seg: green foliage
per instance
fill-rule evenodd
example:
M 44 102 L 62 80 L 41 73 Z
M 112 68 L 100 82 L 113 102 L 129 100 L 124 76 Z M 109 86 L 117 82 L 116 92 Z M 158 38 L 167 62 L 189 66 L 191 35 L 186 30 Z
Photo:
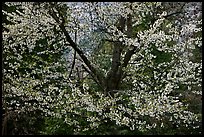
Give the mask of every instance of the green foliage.
M 72 127 L 67 124 L 63 121 L 63 119 L 56 118 L 50 117 L 45 117 L 44 127 L 41 129 L 40 134 L 45 135 L 69 135 L 73 134 L 73 128 L 75 127 Z
M 172 57 L 171 53 L 167 53 L 163 51 L 159 51 L 156 47 L 156 45 L 155 47 L 153 44 L 152 49 L 153 47 L 152 54 L 156 56 L 156 58 L 154 60 L 156 64 L 159 64 L 165 62 L 170 62 Z
M 133 36 L 135 36 L 138 32 L 146 30 L 150 28 L 150 24 L 152 24 L 154 20 L 153 16 L 149 15 L 145 15 L 147 16 L 143 17 L 141 23 L 136 26 L 133 27 Z
M 193 62 L 200 62 L 201 59 L 202 61 L 202 47 L 197 47 L 199 46 L 195 45 L 195 49 L 193 51 L 193 60 L 192 58 Z

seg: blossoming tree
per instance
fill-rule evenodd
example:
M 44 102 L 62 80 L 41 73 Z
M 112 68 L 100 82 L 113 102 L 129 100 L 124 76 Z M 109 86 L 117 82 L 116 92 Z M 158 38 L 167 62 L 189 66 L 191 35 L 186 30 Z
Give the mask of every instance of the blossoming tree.
M 111 2 L 104 3 L 96 2 L 74 3 L 51 2 L 47 3 L 6 3 L 4 4 L 14 10 L 5 9 L 2 11 L 5 19 L 13 23 L 3 22 L 3 107 L 7 114 L 11 112 L 28 114 L 32 111 L 40 111 L 40 115 L 47 117 L 55 117 L 63 119 L 73 130 L 73 133 L 83 133 L 100 129 L 104 125 L 112 123 L 118 126 L 128 128 L 132 130 L 146 131 L 157 127 L 164 128 L 170 123 L 176 127 L 199 128 L 200 120 L 199 114 L 189 111 L 188 105 L 182 101 L 183 94 L 196 94 L 201 95 L 201 74 L 202 62 L 200 50 L 202 46 L 201 37 L 202 30 L 201 3 L 170 3 L 128 2 L 121 3 Z M 89 38 L 88 44 L 84 44 L 84 40 Z M 67 54 L 69 59 L 66 59 Z

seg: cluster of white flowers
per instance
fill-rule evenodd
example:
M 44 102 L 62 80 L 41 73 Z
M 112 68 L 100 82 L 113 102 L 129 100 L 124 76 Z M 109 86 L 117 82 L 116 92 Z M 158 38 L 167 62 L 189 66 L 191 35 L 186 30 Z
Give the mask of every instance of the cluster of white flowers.
M 98 24 L 104 24 L 108 29 L 107 31 L 113 40 L 120 41 L 129 48 L 131 46 L 136 46 L 139 51 L 132 56 L 129 64 L 125 70 L 131 77 L 126 77 L 123 81 L 132 83 L 132 90 L 125 90 L 116 94 L 114 98 L 107 96 L 100 92 L 88 93 L 91 88 L 89 83 L 83 83 L 83 91 L 77 86 L 75 80 L 69 80 L 67 72 L 57 71 L 60 67 L 66 70 L 65 60 L 63 59 L 56 61 L 50 63 L 48 60 L 43 60 L 40 56 L 58 53 L 62 53 L 66 46 L 64 39 L 64 35 L 61 33 L 55 34 L 54 29 L 59 30 L 59 26 L 49 14 L 49 10 L 44 7 L 42 2 L 42 7 L 37 9 L 32 3 L 20 3 L 21 6 L 24 10 L 24 13 L 16 14 L 15 12 L 9 13 L 2 11 L 7 15 L 7 19 L 16 23 L 13 25 L 5 25 L 11 31 L 7 32 L 3 32 L 4 55 L 9 55 L 4 58 L 4 63 L 6 70 L 4 67 L 4 98 L 12 98 L 19 97 L 25 104 L 21 104 L 19 100 L 12 100 L 7 102 L 8 108 L 13 108 L 10 106 L 15 106 L 15 109 L 26 112 L 40 110 L 47 116 L 51 116 L 64 119 L 67 124 L 77 126 L 76 132 L 97 128 L 101 124 L 107 119 L 113 121 L 120 126 L 124 125 L 133 130 L 137 129 L 142 131 L 158 127 L 156 126 L 164 127 L 163 123 L 159 124 L 157 122 L 149 122 L 148 120 L 155 117 L 158 121 L 168 114 L 170 114 L 169 120 L 178 125 L 180 121 L 185 124 L 190 125 L 195 121 L 199 121 L 197 115 L 189 111 L 185 110 L 186 106 L 178 98 L 170 95 L 178 90 L 180 84 L 189 85 L 188 89 L 197 94 L 202 95 L 202 92 L 193 87 L 196 85 L 201 88 L 201 70 L 202 66 L 201 62 L 192 62 L 189 57 L 189 53 L 193 54 L 192 50 L 196 49 L 195 45 L 202 47 L 202 38 L 187 37 L 185 42 L 182 35 L 196 33 L 202 31 L 201 27 L 197 25 L 198 21 L 196 22 L 189 21 L 180 28 L 170 23 L 166 26 L 165 31 L 162 30 L 167 12 L 163 12 L 155 22 L 146 30 L 139 31 L 136 38 L 129 38 L 121 31 L 115 25 L 118 14 L 125 18 L 130 14 L 133 14 L 133 21 L 136 22 L 133 27 L 141 23 L 145 17 L 153 12 L 154 6 L 158 7 L 161 3 L 141 3 L 111 3 L 103 7 L 102 3 L 95 4 L 93 3 L 83 3 L 81 10 L 76 3 L 69 3 L 67 12 L 71 14 L 67 18 L 68 23 L 64 24 L 70 33 L 75 29 L 82 32 L 79 34 L 82 35 L 83 29 L 87 29 L 98 21 L 103 20 Z M 161 53 L 171 54 L 171 60 L 158 63 L 154 63 L 159 57 L 153 53 L 152 44 Z M 80 124 L 80 119 L 72 119 L 76 116 L 84 116 L 87 122 L 87 126 L 83 127 Z M 93 18 L 86 12 L 95 10 L 99 13 L 94 13 Z M 46 39 L 47 44 L 43 44 L 38 41 Z M 8 6 L 13 5 L 18 5 L 19 3 L 6 3 Z M 37 50 L 47 45 L 47 47 L 39 51 Z M 76 24 L 69 24 L 74 20 Z M 24 56 L 29 53 L 33 56 Z M 176 43 L 171 45 L 168 42 Z M 42 61 L 44 64 L 37 64 Z M 88 14 L 79 14 L 83 12 Z M 52 45 L 54 49 L 49 48 Z M 36 78 L 37 75 L 42 78 Z

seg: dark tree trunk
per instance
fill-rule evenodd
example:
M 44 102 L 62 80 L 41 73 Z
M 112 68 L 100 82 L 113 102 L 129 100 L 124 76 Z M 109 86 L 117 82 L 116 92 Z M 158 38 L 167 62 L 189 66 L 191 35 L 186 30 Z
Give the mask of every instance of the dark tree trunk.
M 114 90 L 118 90 L 119 88 L 120 83 L 121 79 L 121 74 L 120 70 L 121 64 L 121 55 L 123 48 L 123 46 L 121 42 L 115 42 L 114 45 L 112 57 L 112 63 L 110 71 L 109 71 L 105 80 L 105 87 L 106 85 L 105 89 L 106 93 L 109 92 L 112 94 L 111 92 Z M 123 17 L 121 17 L 119 21 L 118 28 L 120 31 L 124 32 L 125 24 L 125 18 Z
M 123 42 L 115 42 L 114 44 L 112 60 L 112 64 L 110 69 L 106 76 L 99 71 L 89 60 L 85 55 L 82 50 L 79 49 L 77 44 L 72 40 L 65 28 L 64 23 L 64 18 L 62 14 L 58 11 L 60 16 L 61 19 L 62 17 L 62 21 L 61 22 L 52 8 L 50 11 L 51 16 L 58 22 L 61 29 L 65 36 L 67 41 L 68 41 L 70 46 L 74 49 L 81 58 L 86 65 L 87 68 L 85 68 L 87 72 L 91 75 L 98 85 L 102 88 L 106 95 L 107 95 L 108 91 L 112 96 L 114 93 L 114 91 L 120 89 L 120 86 L 124 72 L 123 71 L 123 67 L 124 69 L 127 65 L 132 56 L 135 52 L 136 49 L 135 46 L 133 50 L 127 50 L 125 57 L 122 61 L 121 56 L 124 46 L 122 43 Z M 126 19 L 123 17 L 120 18 L 117 27 L 120 31 L 124 32 L 125 26 L 126 24 L 127 26 L 127 32 L 126 30 L 127 35 L 129 38 L 132 37 L 132 19 L 131 15 L 128 15 L 127 19 Z
M 112 95 L 120 89 L 120 86 L 124 73 L 122 68 L 127 66 L 128 63 L 131 58 L 131 57 L 135 52 L 136 48 L 133 48 L 133 50 L 128 50 L 126 53 L 125 57 L 122 64 L 121 59 L 121 54 L 123 50 L 124 47 L 121 42 L 115 42 L 114 45 L 112 61 L 112 64 L 111 69 L 108 74 L 106 78 L 106 92 L 109 92 L 111 96 Z M 132 36 L 132 16 L 129 14 L 127 18 L 128 19 L 126 19 L 122 17 L 120 18 L 118 28 L 120 31 L 124 32 L 125 26 L 126 24 L 127 26 L 127 33 L 126 31 L 127 37 L 131 38 Z M 131 6 L 130 9 L 132 8 Z

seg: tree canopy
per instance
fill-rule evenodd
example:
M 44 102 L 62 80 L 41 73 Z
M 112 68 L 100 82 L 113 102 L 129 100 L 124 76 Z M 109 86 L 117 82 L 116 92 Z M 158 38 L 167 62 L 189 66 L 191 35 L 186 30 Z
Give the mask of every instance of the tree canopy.
M 162 129 L 173 129 L 178 128 L 182 134 L 187 131 L 191 134 L 201 134 L 201 107 L 193 111 L 189 97 L 195 97 L 194 101 L 199 100 L 202 95 L 202 72 L 202 3 L 196 2 L 82 2 L 12 2 L 5 2 L 3 6 L 2 34 L 3 38 L 3 102 L 4 118 L 2 135 L 10 131 L 10 134 L 140 134 L 144 133 L 163 134 Z M 26 119 L 33 128 L 29 130 L 25 128 L 17 128 L 16 121 L 9 117 L 17 117 L 17 119 Z M 43 129 L 35 131 L 36 117 L 43 120 Z M 5 129 L 7 122 L 13 123 L 9 129 Z M 57 122 L 56 127 L 51 122 Z

